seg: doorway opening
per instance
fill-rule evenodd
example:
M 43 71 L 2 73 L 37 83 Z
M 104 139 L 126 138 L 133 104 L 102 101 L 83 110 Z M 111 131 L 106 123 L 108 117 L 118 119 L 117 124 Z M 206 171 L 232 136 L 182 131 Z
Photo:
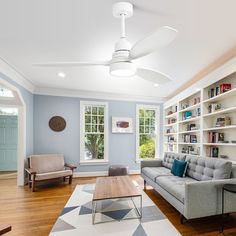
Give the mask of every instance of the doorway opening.
M 25 104 L 22 97 L 21 93 L 18 88 L 12 85 L 8 82 L 0 78 L 0 179 L 17 178 L 17 186 L 24 186 L 24 167 L 26 151 L 26 125 Z

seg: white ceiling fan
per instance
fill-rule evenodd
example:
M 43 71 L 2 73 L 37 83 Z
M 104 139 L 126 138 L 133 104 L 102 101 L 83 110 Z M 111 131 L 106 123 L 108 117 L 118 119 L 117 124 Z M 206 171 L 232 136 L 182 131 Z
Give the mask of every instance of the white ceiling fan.
M 133 16 L 133 5 L 128 2 L 118 2 L 113 5 L 113 16 L 121 19 L 121 34 L 120 39 L 116 42 L 115 46 L 115 50 L 112 55 L 112 59 L 108 61 L 79 62 L 59 62 L 37 63 L 33 65 L 37 66 L 58 67 L 64 66 L 66 67 L 89 66 L 109 66 L 110 74 L 115 76 L 126 77 L 137 75 L 137 76 L 156 84 L 161 84 L 170 81 L 169 77 L 159 72 L 153 70 L 142 68 L 138 68 L 132 61 L 147 55 L 155 51 L 160 48 L 165 46 L 172 42 L 175 39 L 178 32 L 177 30 L 168 26 L 164 26 L 153 32 L 149 35 L 132 46 L 129 42 L 126 37 L 125 28 L 125 19 Z

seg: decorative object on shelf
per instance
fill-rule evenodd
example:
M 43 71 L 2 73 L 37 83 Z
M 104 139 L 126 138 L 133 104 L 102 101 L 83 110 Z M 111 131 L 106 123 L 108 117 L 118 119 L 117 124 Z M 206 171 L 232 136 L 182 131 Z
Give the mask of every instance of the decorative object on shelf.
M 223 93 L 228 91 L 231 90 L 231 84 L 229 83 L 224 83 L 220 85 L 220 92 Z
M 187 103 L 183 103 L 181 107 L 182 110 L 188 108 L 189 106 L 189 104 Z
M 168 115 L 172 115 L 173 113 L 173 111 L 170 111 L 166 114 Z
M 220 155 L 220 158 L 227 159 L 228 159 L 228 156 L 226 155 Z
M 168 124 L 171 124 L 176 123 L 177 119 L 176 121 L 176 118 L 172 118 L 168 119 Z
M 218 111 L 222 109 L 222 107 L 220 103 L 213 103 L 209 105 L 208 108 L 208 113 L 212 113 Z
M 236 140 L 231 140 L 231 143 L 236 144 Z
M 133 125 L 132 118 L 122 117 L 112 117 L 112 133 L 133 133 Z
M 200 116 L 201 114 L 201 110 L 199 106 L 197 109 L 196 107 L 196 116 Z
M 229 116 L 226 116 L 222 117 L 218 117 L 216 121 L 216 127 L 230 126 L 231 124 L 231 118 Z
M 196 97 L 195 99 L 194 97 L 194 100 L 193 104 L 195 105 L 199 103 L 200 103 L 200 97 Z
M 49 126 L 52 130 L 56 132 L 60 132 L 64 130 L 66 126 L 66 122 L 64 118 L 60 116 L 53 116 L 49 121 Z
M 199 128 L 195 125 L 197 124 L 187 124 L 186 129 L 187 131 L 191 131 L 196 130 Z
M 173 136 L 169 136 L 168 139 L 168 143 L 172 143 L 175 142 L 175 138 Z
M 183 117 L 184 115 L 184 120 L 191 119 L 192 117 L 192 112 L 190 111 L 186 111 L 185 113 L 184 111 Z

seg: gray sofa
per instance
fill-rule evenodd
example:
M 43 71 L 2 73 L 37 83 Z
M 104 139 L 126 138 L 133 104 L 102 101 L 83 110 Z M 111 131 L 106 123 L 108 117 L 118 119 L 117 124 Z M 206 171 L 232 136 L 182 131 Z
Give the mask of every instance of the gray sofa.
M 144 185 L 146 188 L 146 183 L 150 185 L 171 204 L 187 219 L 197 218 L 221 214 L 222 208 L 222 186 L 225 184 L 236 184 L 236 166 L 232 166 L 231 162 L 220 159 L 214 158 L 199 157 L 188 155 L 165 153 L 163 159 L 149 160 L 141 161 L 141 175 L 144 180 Z M 174 159 L 184 160 L 188 161 L 188 165 L 185 177 L 178 177 L 171 174 L 171 169 Z M 225 213 L 236 212 L 236 194 L 225 192 Z

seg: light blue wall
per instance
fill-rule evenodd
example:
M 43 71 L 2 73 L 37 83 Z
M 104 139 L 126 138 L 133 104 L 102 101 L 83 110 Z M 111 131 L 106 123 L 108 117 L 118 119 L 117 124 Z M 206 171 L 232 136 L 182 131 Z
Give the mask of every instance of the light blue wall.
M 89 100 L 85 99 L 63 97 L 36 95 L 34 97 L 34 154 L 53 153 L 64 153 L 67 162 L 76 164 L 78 167 L 80 152 L 79 148 L 80 138 L 79 139 L 80 129 L 79 125 L 80 121 L 80 100 Z M 128 165 L 131 170 L 139 169 L 139 165 L 135 163 L 135 147 L 136 143 L 135 132 L 132 134 L 111 134 L 111 116 L 124 117 L 133 117 L 134 125 L 135 128 L 136 102 L 118 101 L 106 101 L 109 105 L 109 164 L 116 163 Z M 59 133 L 51 131 L 48 125 L 49 119 L 55 115 L 63 116 L 67 123 L 66 129 Z M 102 171 L 107 170 L 107 165 L 97 166 L 80 166 L 76 171 Z M 160 105 L 161 115 L 160 122 L 161 120 L 160 129 L 162 134 L 163 107 Z M 160 150 L 162 153 L 162 135 L 160 135 Z
M 26 105 L 26 155 L 28 156 L 32 154 L 33 152 L 33 109 L 33 102 L 34 98 L 33 94 L 6 76 L 4 74 L 0 73 L 0 78 L 4 80 L 5 80 L 19 89 Z

